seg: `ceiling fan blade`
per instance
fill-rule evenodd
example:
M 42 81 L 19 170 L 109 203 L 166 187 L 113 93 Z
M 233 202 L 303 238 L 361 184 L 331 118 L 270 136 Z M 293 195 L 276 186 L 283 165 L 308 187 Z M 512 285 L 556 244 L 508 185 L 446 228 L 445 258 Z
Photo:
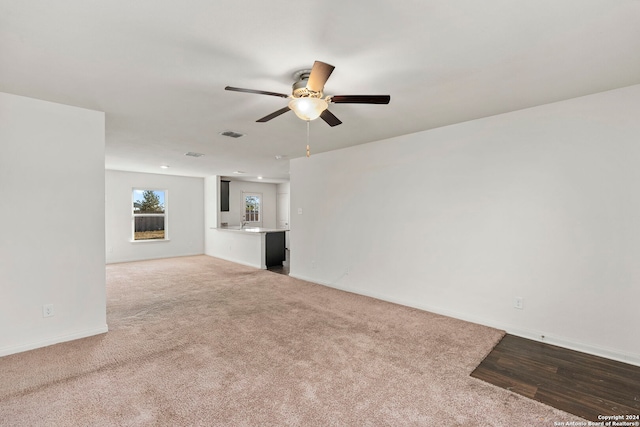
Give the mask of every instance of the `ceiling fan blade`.
M 285 113 L 291 109 L 287 106 L 268 115 L 262 118 L 257 120 L 256 122 L 266 122 Z
M 332 113 L 327 109 L 326 109 L 321 113 L 320 117 L 330 126 L 333 127 L 341 124 L 342 122 Z
M 249 89 L 227 86 L 226 85 L 225 90 L 249 93 L 274 96 L 285 98 L 289 98 L 289 95 L 273 92 Z
M 390 101 L 390 95 L 335 95 L 330 97 L 330 102 L 335 103 L 346 103 L 369 104 L 388 104 Z
M 307 82 L 307 89 L 316 92 L 322 92 L 325 84 L 335 67 L 329 64 L 319 61 L 315 61 Z

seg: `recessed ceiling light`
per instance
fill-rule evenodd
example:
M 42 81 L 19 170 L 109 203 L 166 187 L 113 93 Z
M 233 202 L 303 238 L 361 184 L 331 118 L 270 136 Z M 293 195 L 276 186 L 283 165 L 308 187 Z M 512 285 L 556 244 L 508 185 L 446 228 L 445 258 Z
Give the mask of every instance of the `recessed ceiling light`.
M 261 180 L 264 178 L 262 176 L 258 176 L 257 179 Z
M 197 157 L 201 157 L 205 155 L 204 154 L 195 152 L 189 152 L 185 153 L 185 156 Z
M 223 131 L 225 132 L 220 132 L 220 136 L 221 135 L 233 138 L 239 138 L 245 135 L 243 134 L 238 132 L 230 131 Z
M 241 171 L 235 171 L 232 173 L 237 174 L 244 174 L 247 172 Z
M 168 169 L 170 167 L 167 165 L 161 165 L 160 168 L 164 169 Z
M 280 160 L 288 158 L 287 157 L 287 155 L 276 155 L 275 158 L 276 160 Z

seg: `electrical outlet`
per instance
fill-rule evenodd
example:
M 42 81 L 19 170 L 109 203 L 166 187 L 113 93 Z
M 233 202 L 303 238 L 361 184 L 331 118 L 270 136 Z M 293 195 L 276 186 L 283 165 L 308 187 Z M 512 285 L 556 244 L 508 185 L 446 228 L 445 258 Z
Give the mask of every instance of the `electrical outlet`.
M 54 315 L 54 308 L 53 304 L 47 304 L 42 306 L 42 313 L 43 317 L 50 317 Z
M 523 298 L 521 297 L 515 297 L 514 302 L 514 308 L 523 310 Z

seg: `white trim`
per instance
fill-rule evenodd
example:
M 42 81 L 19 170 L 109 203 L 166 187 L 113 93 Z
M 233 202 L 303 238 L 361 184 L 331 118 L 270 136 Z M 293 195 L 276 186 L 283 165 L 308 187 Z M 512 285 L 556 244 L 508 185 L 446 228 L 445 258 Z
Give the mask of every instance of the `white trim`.
M 113 264 L 133 262 L 142 261 L 164 259 L 168 258 L 187 257 L 205 255 L 205 253 L 200 252 L 196 253 L 191 253 L 175 255 L 159 256 L 142 257 L 128 258 L 119 258 L 111 259 L 105 263 L 106 265 Z
M 374 298 L 380 300 L 414 308 L 474 323 L 502 330 L 513 335 L 585 353 L 633 365 L 640 367 L 640 355 L 622 352 L 613 349 L 591 345 L 574 341 L 563 337 L 545 335 L 542 339 L 540 334 L 535 331 L 519 328 L 489 319 L 478 317 L 425 304 L 417 304 L 413 301 L 395 298 L 382 294 L 371 292 L 356 288 L 341 286 L 330 283 L 324 283 L 308 277 L 292 274 L 288 275 L 294 278 L 340 290 Z
M 164 201 L 163 206 L 164 212 L 160 213 L 153 213 L 137 214 L 131 209 L 131 236 L 130 242 L 138 242 L 161 241 L 170 241 L 169 230 L 168 205 L 169 205 L 169 191 L 166 189 L 142 187 L 132 187 L 131 194 L 131 207 L 132 209 L 136 201 L 134 195 L 135 191 L 141 191 L 143 192 L 148 190 L 156 192 L 162 192 L 164 195 Z M 135 218 L 138 217 L 164 217 L 164 239 L 147 239 L 135 240 Z
M 258 269 L 263 269 L 265 268 L 261 268 L 261 266 L 244 261 L 228 257 L 218 255 L 214 255 L 216 256 L 206 254 L 207 256 L 211 256 L 211 257 L 220 259 L 242 265 L 255 268 Z
M 251 191 L 242 191 L 241 204 L 241 214 L 242 222 L 249 226 L 255 226 L 262 227 L 264 214 L 264 200 L 263 193 L 259 192 Z M 246 196 L 254 196 L 259 198 L 259 212 L 258 210 L 259 221 L 246 221 Z
M 109 332 L 106 323 L 103 327 L 80 331 L 68 334 L 53 337 L 29 343 L 0 348 L 0 357 L 18 353 L 35 349 L 52 345 L 79 339 L 101 334 Z

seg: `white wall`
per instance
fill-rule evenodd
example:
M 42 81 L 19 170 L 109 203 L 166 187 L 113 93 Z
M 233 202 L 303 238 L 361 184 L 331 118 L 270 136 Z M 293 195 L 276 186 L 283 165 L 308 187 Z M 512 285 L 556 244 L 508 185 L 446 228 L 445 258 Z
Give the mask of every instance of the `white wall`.
M 220 213 L 220 203 L 219 199 L 220 189 L 220 177 L 217 176 L 204 177 L 204 197 L 205 225 L 205 237 L 206 235 L 206 230 L 218 227 L 218 220 Z
M 290 208 L 290 182 L 277 184 L 277 189 L 276 200 L 277 204 L 276 215 L 277 219 L 276 223 L 278 228 L 289 229 L 289 219 L 291 215 Z M 285 248 L 290 249 L 289 235 L 289 231 L 285 231 Z M 286 261 L 286 265 L 288 265 L 288 261 Z
M 205 254 L 227 260 L 257 268 L 261 268 L 264 263 L 264 241 L 259 234 L 247 234 L 228 231 L 221 231 L 217 229 L 218 223 L 227 222 L 230 227 L 240 225 L 242 213 L 242 192 L 248 192 L 263 193 L 262 205 L 263 222 L 262 227 L 267 228 L 276 228 L 276 184 L 247 182 L 243 181 L 230 181 L 229 200 L 229 212 L 220 212 L 219 193 L 219 176 L 205 177 L 205 193 L 204 197 L 206 222 L 205 231 Z
M 4 225 L 0 242 L 0 356 L 101 333 L 107 332 L 104 257 L 104 113 L 7 94 L 0 92 L 0 224 Z M 53 304 L 55 316 L 43 318 L 42 307 L 46 304 Z
M 262 208 L 263 222 L 262 227 L 269 228 L 276 228 L 276 192 L 277 184 L 237 181 L 231 180 L 229 184 L 229 212 L 220 212 L 220 222 L 228 222 L 229 226 L 240 225 L 243 212 L 244 203 L 242 197 L 242 192 L 249 192 L 260 193 L 263 195 L 262 200 L 263 205 Z
M 640 201 L 638 186 L 640 182 L 640 85 L 335 151 L 291 161 L 291 275 L 323 284 L 496 327 L 515 334 L 573 348 L 640 365 L 640 333 L 637 327 L 640 295 Z M 514 297 L 524 297 L 524 310 L 514 309 Z
M 204 180 L 200 178 L 106 170 L 106 259 L 107 263 L 204 254 Z M 132 188 L 145 189 L 158 189 L 167 191 L 167 227 L 169 240 L 137 242 L 132 242 Z
M 281 183 L 276 186 L 278 195 L 279 194 L 290 194 L 290 182 L 284 182 L 286 183 Z
M 206 254 L 218 258 L 260 269 L 265 267 L 265 237 L 264 233 L 253 233 L 241 232 L 218 229 L 211 229 L 207 231 L 207 237 Z

